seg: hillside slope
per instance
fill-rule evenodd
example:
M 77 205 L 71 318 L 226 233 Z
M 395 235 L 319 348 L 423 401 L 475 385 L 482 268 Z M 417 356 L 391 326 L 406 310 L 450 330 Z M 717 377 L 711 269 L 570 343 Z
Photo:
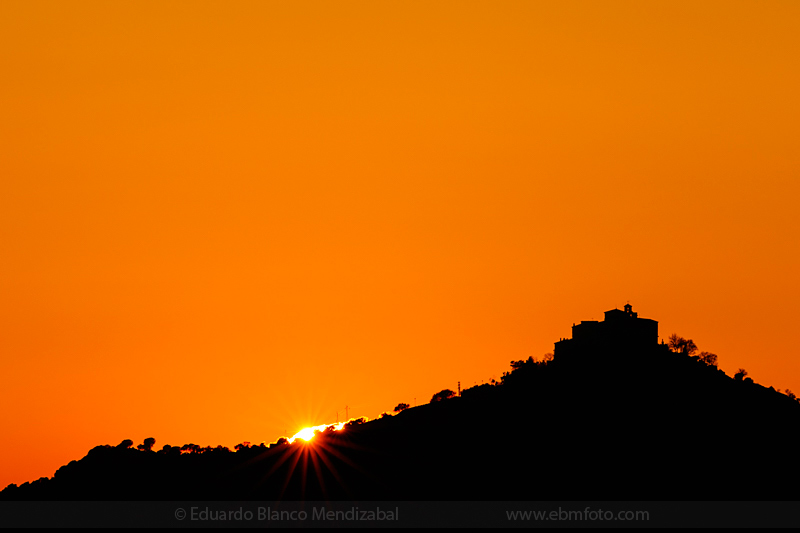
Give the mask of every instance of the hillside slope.
M 181 453 L 178 447 L 146 452 L 124 446 L 98 446 L 82 459 L 60 468 L 52 478 L 7 488 L 0 495 L 1 499 L 138 500 L 345 500 L 688 500 L 797 499 L 796 480 L 800 465 L 795 449 L 800 425 L 800 404 L 785 395 L 751 382 L 736 380 L 694 358 L 662 350 L 630 354 L 592 352 L 577 362 L 526 363 L 504 377 L 502 383 L 465 390 L 461 397 L 412 408 L 393 416 L 318 434 L 312 441 L 241 449 L 235 453 L 223 448 L 199 453 Z

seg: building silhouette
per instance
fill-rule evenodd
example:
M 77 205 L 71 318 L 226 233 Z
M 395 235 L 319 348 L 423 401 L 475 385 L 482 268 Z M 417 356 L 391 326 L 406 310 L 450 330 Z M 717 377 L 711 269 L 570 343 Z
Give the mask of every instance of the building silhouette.
M 599 352 L 606 353 L 612 352 L 619 355 L 640 353 L 653 351 L 664 345 L 658 343 L 658 322 L 651 319 L 639 318 L 637 313 L 633 311 L 631 304 L 626 304 L 623 310 L 616 309 L 605 311 L 605 317 L 603 321 L 583 321 L 572 326 L 572 339 L 562 339 L 555 343 L 554 352 L 554 361 L 562 361 L 576 359 Z

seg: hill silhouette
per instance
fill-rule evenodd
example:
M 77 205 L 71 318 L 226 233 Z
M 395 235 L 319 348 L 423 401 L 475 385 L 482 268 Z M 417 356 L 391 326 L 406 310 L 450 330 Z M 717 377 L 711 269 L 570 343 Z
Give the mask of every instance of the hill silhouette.
M 154 450 L 150 439 L 135 448 L 132 441 L 93 448 L 86 457 L 60 468 L 53 477 L 3 489 L 0 500 L 567 500 L 796 500 L 800 459 L 796 450 L 800 419 L 800 405 L 794 397 L 757 384 L 740 372 L 732 378 L 717 368 L 714 354 L 695 355 L 695 344 L 673 335 L 669 346 L 652 340 L 652 325 L 625 309 L 626 316 L 613 314 L 601 323 L 581 323 L 573 327 L 573 338 L 556 342 L 555 356 L 540 360 L 514 361 L 500 382 L 469 388 L 453 398 L 451 390 L 436 394 L 429 404 L 411 408 L 398 406 L 397 414 L 370 421 L 352 420 L 342 431 L 322 430 L 309 442 L 280 440 L 270 445 L 205 448 L 191 445 Z M 642 326 L 644 334 L 634 341 L 631 331 Z

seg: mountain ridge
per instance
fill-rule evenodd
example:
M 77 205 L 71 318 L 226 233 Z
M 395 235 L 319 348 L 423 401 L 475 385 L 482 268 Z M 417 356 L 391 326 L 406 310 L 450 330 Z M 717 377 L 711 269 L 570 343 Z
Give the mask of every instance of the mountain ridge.
M 800 461 L 793 449 L 800 426 L 800 404 L 792 398 L 739 376 L 735 379 L 698 358 L 657 346 L 646 349 L 616 351 L 608 347 L 585 348 L 579 358 L 516 361 L 499 382 L 465 389 L 460 396 L 433 402 L 368 422 L 352 421 L 342 431 L 324 430 L 308 442 L 280 440 L 269 446 L 238 446 L 236 452 L 220 447 L 202 450 L 166 446 L 159 451 L 132 448 L 132 441 L 95 447 L 84 458 L 59 468 L 53 477 L 3 489 L 1 500 L 480 500 L 797 499 L 795 478 L 800 468 Z

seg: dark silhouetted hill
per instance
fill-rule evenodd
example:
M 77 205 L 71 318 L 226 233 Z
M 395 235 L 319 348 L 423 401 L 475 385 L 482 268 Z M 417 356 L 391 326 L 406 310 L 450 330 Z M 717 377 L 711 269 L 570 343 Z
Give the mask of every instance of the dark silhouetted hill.
M 464 390 L 461 397 L 447 397 L 363 424 L 354 423 L 341 432 L 320 432 L 311 442 L 279 443 L 268 446 L 204 449 L 192 445 L 151 450 L 146 445 L 136 449 L 129 440 L 118 446 L 97 446 L 82 459 L 60 468 L 52 478 L 6 488 L 0 495 L 3 499 L 114 500 L 491 500 L 794 500 L 799 496 L 796 488 L 800 462 L 797 449 L 800 405 L 790 397 L 745 379 L 734 379 L 695 357 L 672 352 L 663 345 L 636 352 L 609 349 L 585 350 L 579 356 L 542 362 L 518 361 L 499 383 Z

